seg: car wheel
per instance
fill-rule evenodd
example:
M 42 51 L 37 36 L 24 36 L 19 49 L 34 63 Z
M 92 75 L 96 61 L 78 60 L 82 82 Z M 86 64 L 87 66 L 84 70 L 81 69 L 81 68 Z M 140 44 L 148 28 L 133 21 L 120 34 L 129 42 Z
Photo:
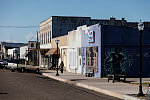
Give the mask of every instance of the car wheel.
M 13 72 L 16 70 L 12 68 L 10 70 Z
M 37 74 L 41 71 L 37 68 L 35 71 L 36 74 L 37 72 Z
M 23 73 L 25 70 L 25 68 L 21 68 L 20 71 L 21 72 Z

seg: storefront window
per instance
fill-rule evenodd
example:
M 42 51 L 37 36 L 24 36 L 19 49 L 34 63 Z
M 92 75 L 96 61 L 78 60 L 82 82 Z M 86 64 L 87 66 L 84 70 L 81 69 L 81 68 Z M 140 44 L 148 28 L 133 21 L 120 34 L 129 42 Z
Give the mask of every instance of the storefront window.
M 87 60 L 87 69 L 85 70 L 90 71 L 95 70 L 93 71 L 98 72 L 98 54 L 97 56 L 98 52 L 98 48 L 97 50 L 98 47 L 88 47 L 86 48 L 87 58 L 86 56 Z

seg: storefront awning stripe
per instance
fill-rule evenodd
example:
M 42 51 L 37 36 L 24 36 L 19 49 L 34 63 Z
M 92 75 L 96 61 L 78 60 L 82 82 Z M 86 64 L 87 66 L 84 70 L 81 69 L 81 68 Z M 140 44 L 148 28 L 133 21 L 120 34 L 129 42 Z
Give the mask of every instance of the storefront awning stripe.
M 44 55 L 56 55 L 57 53 L 57 48 L 52 48 Z M 60 54 L 60 50 L 58 48 L 58 54 Z

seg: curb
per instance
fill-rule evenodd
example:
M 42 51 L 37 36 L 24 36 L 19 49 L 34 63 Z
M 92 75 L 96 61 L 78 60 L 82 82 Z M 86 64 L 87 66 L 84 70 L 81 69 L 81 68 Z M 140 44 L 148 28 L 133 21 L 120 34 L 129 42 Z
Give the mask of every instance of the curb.
M 46 74 L 47 73 L 42 73 L 43 76 L 46 76 L 53 79 L 64 82 L 65 83 L 69 82 L 68 81 L 68 80 L 60 78 L 50 75 Z
M 124 95 L 110 91 L 109 91 L 95 87 L 88 85 L 80 83 L 76 83 L 76 86 L 82 87 L 88 89 L 93 90 L 97 92 L 104 93 L 104 94 L 112 96 L 118 98 L 126 100 L 143 100 L 145 99 L 141 99 L 139 98 L 126 95 Z
M 70 81 L 66 79 L 59 78 L 55 76 L 47 74 L 48 73 L 42 73 L 42 75 L 53 79 L 56 80 L 66 83 L 71 84 L 84 88 L 91 90 L 93 90 L 100 93 L 104 93 L 104 94 L 112 96 L 118 98 L 126 100 L 143 100 L 145 99 L 141 99 L 139 98 L 126 95 L 124 95 L 110 91 L 102 89 L 92 86 L 81 83 L 78 82 L 74 84 Z
M 113 92 L 102 89 L 88 85 L 80 83 L 76 83 L 76 85 L 84 88 L 96 91 L 102 93 L 115 97 L 122 99 L 123 99 L 121 95 L 122 94 L 120 94 Z

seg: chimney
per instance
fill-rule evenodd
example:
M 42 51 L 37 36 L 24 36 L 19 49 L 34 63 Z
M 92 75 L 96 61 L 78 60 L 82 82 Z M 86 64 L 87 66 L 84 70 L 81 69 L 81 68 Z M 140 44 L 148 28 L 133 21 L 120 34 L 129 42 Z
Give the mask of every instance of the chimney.
M 110 21 L 115 21 L 115 19 L 112 15 L 112 17 L 110 17 Z
M 122 20 L 125 20 L 125 18 L 122 18 Z

